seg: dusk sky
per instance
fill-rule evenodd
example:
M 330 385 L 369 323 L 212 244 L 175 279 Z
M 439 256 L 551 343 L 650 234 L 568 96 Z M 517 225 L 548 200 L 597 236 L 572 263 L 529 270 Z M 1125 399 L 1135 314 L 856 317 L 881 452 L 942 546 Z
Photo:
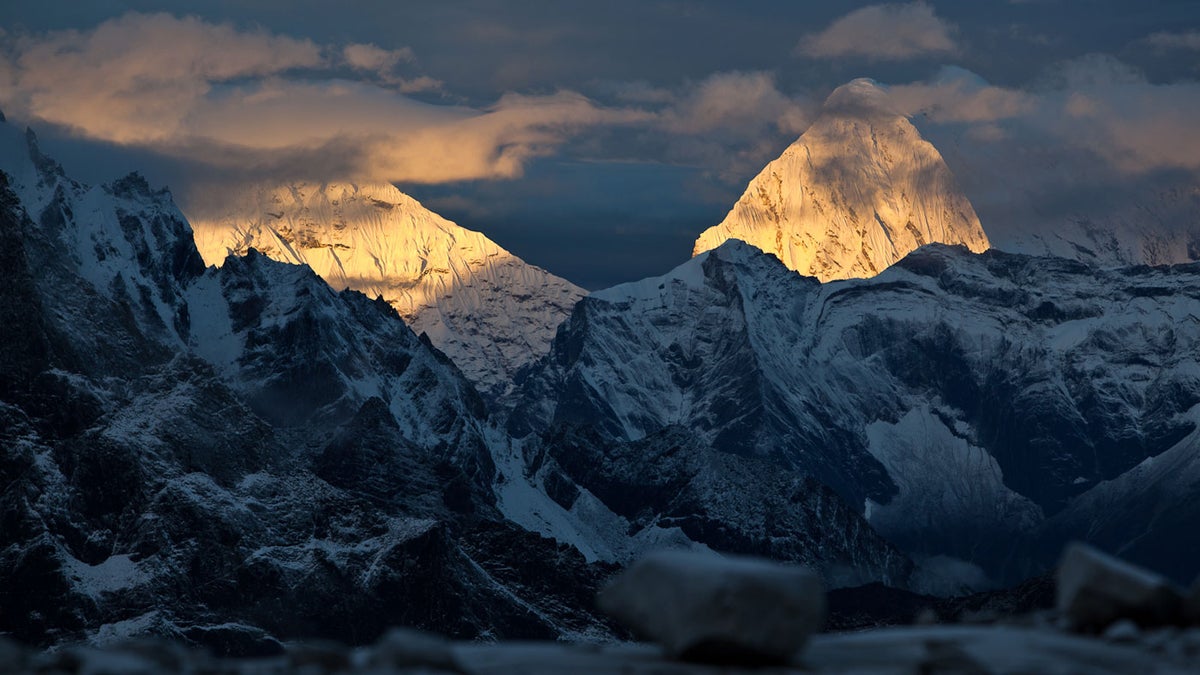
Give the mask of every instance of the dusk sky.
M 316 2 L 264 0 L 197 3 L 40 0 L 0 4 L 0 107 L 11 122 L 33 125 L 47 150 L 79 176 L 98 183 L 138 168 L 153 182 L 170 186 L 186 213 L 204 213 L 231 187 L 252 180 L 387 180 L 465 227 L 480 230 L 521 257 L 591 289 L 663 272 L 686 259 L 697 234 L 720 221 L 752 176 L 804 131 L 830 90 L 859 76 L 887 84 L 894 102 L 946 156 L 990 232 L 1010 226 L 1029 208 L 1044 216 L 1120 205 L 1151 189 L 1198 190 L 1200 167 L 1200 2 L 1188 1 L 1043 0 L 877 4 L 854 2 L 688 2 L 641 0 L 603 2 Z M 1000 183 L 1019 187 L 1031 203 L 1009 210 Z

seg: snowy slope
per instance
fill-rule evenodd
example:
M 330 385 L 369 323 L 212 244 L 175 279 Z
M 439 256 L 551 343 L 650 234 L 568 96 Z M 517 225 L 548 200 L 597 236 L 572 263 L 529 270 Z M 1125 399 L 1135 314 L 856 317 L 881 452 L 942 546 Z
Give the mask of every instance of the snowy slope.
M 694 255 L 715 248 L 728 239 L 740 239 L 777 256 L 789 269 L 823 280 L 873 277 L 924 243 L 963 244 L 977 253 L 990 245 L 971 204 L 960 190 L 938 151 L 924 139 L 907 119 L 890 108 L 883 90 L 871 80 L 858 79 L 835 90 L 825 103 L 820 116 L 803 135 L 757 175 L 723 221 L 702 233 L 694 245 Z
M 108 326 L 110 339 L 119 333 L 123 344 L 146 337 L 178 347 L 186 340 L 187 318 L 180 313 L 182 286 L 202 271 L 204 266 L 191 241 L 191 229 L 166 190 L 153 190 L 138 173 L 101 186 L 86 186 L 68 177 L 59 164 L 40 151 L 35 134 L 29 129 L 23 134 L 11 125 L 0 123 L 0 168 L 23 209 L 40 227 L 25 237 L 24 248 L 46 262 L 36 268 L 35 281 L 50 311 L 81 325 L 94 322 Z M 134 357 L 129 363 L 136 364 L 145 357 L 108 348 L 85 329 L 74 336 L 81 343 L 79 365 L 111 358 Z M 106 311 L 110 302 L 128 302 L 131 312 L 128 322 Z
M 596 292 L 580 303 L 537 372 L 524 385 L 508 426 L 515 434 L 542 433 L 562 425 L 588 425 L 607 438 L 633 442 L 675 425 L 693 430 L 705 445 L 725 452 L 756 455 L 817 478 L 855 505 L 883 535 L 915 555 L 952 555 L 986 565 L 993 574 L 1021 574 L 1009 564 L 1015 542 L 1031 536 L 1045 516 L 1063 509 L 1075 496 L 1177 445 L 1195 426 L 1187 413 L 1200 399 L 1200 382 L 1194 376 L 1200 354 L 1200 268 L 1099 270 L 1069 261 L 935 246 L 923 247 L 874 279 L 820 284 L 786 270 L 776 259 L 739 242 L 728 242 L 663 276 Z
M 389 184 L 296 184 L 274 188 L 257 188 L 235 198 L 228 214 L 217 218 L 193 220 L 197 245 L 207 264 L 222 265 L 228 253 L 244 255 L 251 246 L 274 260 L 307 265 L 336 289 L 352 288 L 372 297 L 383 296 L 418 334 L 424 333 L 461 368 L 466 375 L 489 393 L 503 393 L 516 370 L 545 353 L 555 329 L 585 291 L 565 280 L 526 263 L 477 232 L 464 229 L 430 211 Z

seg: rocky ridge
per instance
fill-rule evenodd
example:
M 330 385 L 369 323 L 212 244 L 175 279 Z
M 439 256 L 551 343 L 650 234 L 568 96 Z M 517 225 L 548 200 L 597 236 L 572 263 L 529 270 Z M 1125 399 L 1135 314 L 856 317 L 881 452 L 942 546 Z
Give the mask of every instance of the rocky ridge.
M 594 293 L 582 301 L 560 331 L 550 353 L 522 384 L 507 428 L 517 436 L 555 440 L 556 428 L 583 427 L 607 443 L 640 443 L 680 426 L 693 436 L 693 445 L 736 457 L 748 456 L 823 482 L 884 538 L 919 560 L 915 591 L 925 571 L 978 585 L 982 578 L 955 560 L 979 566 L 996 581 L 1012 583 L 1044 569 L 1066 540 L 1086 536 L 1181 579 L 1194 574 L 1195 555 L 1177 550 L 1195 511 L 1181 498 L 1146 531 L 1145 523 L 1161 494 L 1182 495 L 1194 484 L 1200 361 L 1200 270 L 1195 266 L 1101 270 L 1071 261 L 931 245 L 918 250 L 876 278 L 820 284 L 787 270 L 775 257 L 733 240 L 690 261 L 667 275 Z

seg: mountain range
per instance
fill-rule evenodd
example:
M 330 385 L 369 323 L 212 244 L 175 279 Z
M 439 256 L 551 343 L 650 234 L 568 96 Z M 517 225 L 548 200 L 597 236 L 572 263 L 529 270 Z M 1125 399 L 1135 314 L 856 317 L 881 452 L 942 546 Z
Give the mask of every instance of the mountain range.
M 1198 558 L 1171 551 L 1187 530 L 1182 514 L 1190 500 L 1160 504 L 1164 491 L 1185 495 L 1195 469 L 1200 386 L 1200 265 L 1102 270 L 1073 261 L 933 245 L 921 248 L 873 279 L 820 283 L 789 271 L 776 257 L 732 240 L 662 276 L 597 292 L 582 300 L 555 339 L 551 352 L 522 384 L 508 427 L 513 434 L 554 438 L 555 429 L 587 426 L 601 444 L 646 443 L 665 433 L 685 433 L 688 446 L 753 460 L 815 479 L 831 489 L 878 533 L 917 560 L 979 572 L 969 576 L 995 584 L 1015 582 L 1048 564 L 1066 538 L 1093 538 L 1102 525 L 1109 545 L 1131 558 L 1190 580 Z M 1163 508 L 1171 516 L 1156 516 L 1149 527 L 1141 519 Z
M 1077 259 L 996 251 L 940 155 L 868 80 L 835 91 L 815 125 L 757 177 L 723 223 L 701 235 L 693 257 L 664 275 L 588 293 L 429 211 L 390 185 L 335 183 L 256 187 L 230 199 L 229 214 L 190 224 L 165 192 L 135 173 L 99 187 L 81 184 L 39 149 L 36 137 L 0 122 L 0 254 L 8 280 L 0 293 L 0 632 L 43 645 L 150 634 L 175 637 L 229 654 L 270 653 L 289 638 L 318 637 L 360 645 L 398 623 L 466 638 L 611 639 L 625 634 L 593 611 L 593 593 L 620 565 L 663 545 L 760 555 L 813 567 L 830 587 L 896 588 L 945 595 L 1008 585 L 1048 569 L 1064 541 L 1080 537 L 1188 582 L 1200 564 L 1190 533 L 1200 484 L 1200 264 L 1111 267 Z

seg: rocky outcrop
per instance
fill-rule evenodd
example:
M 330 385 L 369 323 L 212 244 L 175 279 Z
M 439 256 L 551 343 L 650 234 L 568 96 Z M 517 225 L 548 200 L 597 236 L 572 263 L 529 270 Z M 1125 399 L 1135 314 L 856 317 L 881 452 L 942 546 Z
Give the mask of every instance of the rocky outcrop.
M 1075 543 L 1067 548 L 1059 565 L 1057 577 L 1057 608 L 1064 618 L 1077 630 L 1104 630 L 1122 620 L 1153 627 L 1175 624 L 1184 620 L 1184 601 L 1180 590 L 1160 576 L 1107 555 L 1083 544 Z

